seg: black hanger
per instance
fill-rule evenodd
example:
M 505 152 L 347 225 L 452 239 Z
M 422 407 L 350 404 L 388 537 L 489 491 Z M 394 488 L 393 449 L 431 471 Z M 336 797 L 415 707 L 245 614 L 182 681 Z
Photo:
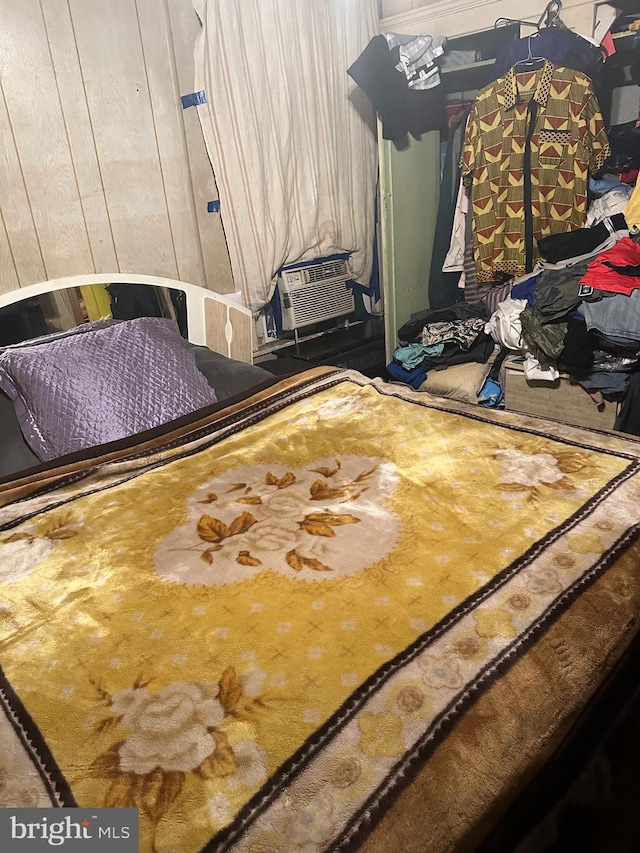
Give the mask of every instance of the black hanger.
M 532 27 L 538 31 L 543 28 L 556 27 L 566 27 L 560 17 L 560 12 L 562 8 L 562 4 L 561 0 L 550 0 L 537 23 L 515 19 L 503 17 L 498 18 L 494 23 L 494 28 L 513 24 L 517 24 L 521 26 Z
M 538 31 L 543 27 L 548 28 L 553 27 L 565 28 L 566 26 L 562 21 L 560 17 L 560 12 L 562 8 L 562 4 L 561 0 L 550 0 L 540 18 L 537 24 Z

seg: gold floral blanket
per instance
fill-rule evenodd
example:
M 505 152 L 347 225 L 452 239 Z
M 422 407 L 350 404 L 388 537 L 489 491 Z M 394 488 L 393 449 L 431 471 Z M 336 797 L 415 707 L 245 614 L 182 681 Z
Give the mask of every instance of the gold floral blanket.
M 114 452 L 0 488 L 0 805 L 138 806 L 143 852 L 349 850 L 361 844 L 419 768 L 433 766 L 447 743 L 453 756 L 466 719 L 554 626 L 566 625 L 564 663 L 574 652 L 571 620 L 582 598 L 627 560 L 617 607 L 623 617 L 619 634 L 597 652 L 583 691 L 594 689 L 636 630 L 635 544 L 640 513 L 639 445 L 620 437 L 434 399 L 352 373 L 318 369 L 281 382 L 260 394 L 133 449 Z M 422 850 L 451 849 L 494 806 L 477 792 L 507 799 L 518 793 L 512 777 L 488 783 L 481 745 L 473 756 L 471 765 L 459 769 L 455 809 L 476 798 L 458 827 L 440 842 L 434 827 L 420 835 Z M 530 761 L 555 739 L 554 728 L 589 699 L 578 690 L 567 697 L 548 697 L 551 726 L 530 745 L 524 719 L 513 736 Z M 374 849 L 391 849 L 395 832 L 391 827 Z

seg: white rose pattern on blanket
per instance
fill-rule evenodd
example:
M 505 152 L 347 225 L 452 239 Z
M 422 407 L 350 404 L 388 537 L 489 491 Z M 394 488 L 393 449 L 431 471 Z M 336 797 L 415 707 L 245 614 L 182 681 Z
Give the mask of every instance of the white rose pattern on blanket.
M 241 466 L 199 486 L 187 501 L 185 512 L 188 521 L 176 527 L 159 546 L 154 557 L 154 572 L 164 580 L 193 585 L 224 585 L 266 571 L 272 571 L 301 580 L 312 580 L 353 574 L 371 565 L 391 552 L 399 535 L 399 523 L 384 501 L 393 491 L 399 479 L 392 466 L 379 459 L 355 455 L 322 460 L 301 468 L 283 468 L 263 465 Z M 177 551 L 182 555 L 180 561 L 172 557 Z M 362 548 L 365 540 L 370 547 Z

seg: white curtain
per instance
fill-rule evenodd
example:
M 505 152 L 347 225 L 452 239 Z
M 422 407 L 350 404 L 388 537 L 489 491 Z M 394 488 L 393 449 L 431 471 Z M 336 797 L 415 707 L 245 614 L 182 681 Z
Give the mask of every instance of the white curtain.
M 246 304 L 256 312 L 272 297 L 277 270 L 283 265 L 342 252 L 351 252 L 350 264 L 353 280 L 368 285 L 371 273 L 374 230 L 377 161 L 374 122 L 369 106 L 345 72 L 377 32 L 376 0 L 192 0 L 203 27 L 195 46 L 196 91 L 205 90 L 207 102 L 197 107 L 220 195 L 220 207 L 236 288 L 242 288 Z

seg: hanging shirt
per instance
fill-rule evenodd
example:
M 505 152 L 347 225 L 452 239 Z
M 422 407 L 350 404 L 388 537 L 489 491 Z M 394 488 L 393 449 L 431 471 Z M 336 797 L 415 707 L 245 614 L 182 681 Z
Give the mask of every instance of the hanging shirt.
M 384 35 L 380 34 L 370 40 L 366 48 L 348 69 L 347 73 L 370 99 L 382 122 L 383 139 L 402 140 L 410 133 L 416 138 L 432 130 L 446 127 L 445 95 L 444 87 L 440 85 L 425 89 L 411 88 L 404 71 L 399 71 L 400 57 L 399 47 L 390 48 Z
M 394 33 L 384 33 L 390 50 L 399 48 L 399 60 L 395 68 L 406 76 L 409 88 L 419 90 L 430 89 L 440 84 L 439 68 L 435 60 L 444 54 L 445 37 L 428 35 L 402 35 Z
M 602 166 L 610 151 L 604 121 L 590 81 L 584 74 L 546 62 L 538 69 L 516 73 L 517 66 L 479 92 L 469 118 L 461 162 L 463 178 L 472 188 L 472 215 L 474 238 L 474 255 L 478 282 L 497 281 L 531 271 L 538 257 L 537 239 L 581 227 L 585 224 L 589 172 L 596 173 Z

